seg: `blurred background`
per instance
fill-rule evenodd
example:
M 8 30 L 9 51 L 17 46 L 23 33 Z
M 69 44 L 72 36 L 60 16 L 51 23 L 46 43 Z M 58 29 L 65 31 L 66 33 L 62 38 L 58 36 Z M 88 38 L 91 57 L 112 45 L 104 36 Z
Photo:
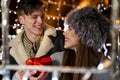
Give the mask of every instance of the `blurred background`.
M 87 5 L 89 5 L 95 7 L 97 9 L 103 14 L 110 19 L 111 11 L 111 0 L 42 0 L 44 4 L 45 8 L 45 12 L 47 16 L 46 17 L 46 23 L 52 26 L 53 26 L 58 29 L 63 29 L 63 25 L 64 19 L 67 13 L 71 10 L 77 7 L 83 7 Z M 20 25 L 17 20 L 17 5 L 20 0 L 8 0 L 10 1 L 9 6 L 9 38 L 11 39 L 15 37 L 15 36 L 21 29 Z M 2 36 L 1 31 L 1 25 L 0 28 L 0 45 L 1 43 L 1 34 Z M 0 25 L 1 23 L 1 6 L 0 8 Z M 119 20 L 118 23 L 120 23 L 119 17 L 118 19 Z M 1 0 L 0 1 L 1 3 Z
M 111 21 L 113 20 L 111 20 L 112 8 L 113 8 L 112 4 L 112 0 L 42 0 L 44 4 L 45 9 L 46 19 L 45 19 L 47 24 L 48 24 L 55 27 L 56 29 L 60 29 L 63 30 L 64 26 L 63 28 L 63 23 L 66 16 L 68 12 L 75 8 L 79 7 L 79 8 L 83 7 L 87 5 L 89 5 L 96 8 L 97 10 L 105 16 Z M 22 30 L 22 28 L 19 23 L 17 19 L 17 4 L 18 4 L 20 0 L 9 0 L 9 27 L 8 31 L 9 31 L 8 35 L 9 39 L 10 39 L 14 38 L 17 34 L 18 33 Z M 119 54 L 120 50 L 120 6 L 119 4 L 118 15 L 115 19 L 115 24 L 118 25 L 117 38 L 116 36 L 118 43 L 116 43 L 117 45 L 118 52 L 117 52 L 118 54 L 117 61 L 115 65 L 118 65 L 118 69 L 120 69 L 120 52 Z M 2 36 L 1 15 L 1 5 L 0 7 L 0 47 L 2 44 Z M 108 45 L 107 46 L 110 51 L 111 47 L 108 47 L 110 46 L 109 43 L 111 43 L 111 41 L 109 41 L 110 40 L 112 39 L 108 39 L 108 43 Z M 0 0 L 0 4 L 1 2 L 3 0 Z M 118 0 L 119 2 L 120 5 L 120 0 Z

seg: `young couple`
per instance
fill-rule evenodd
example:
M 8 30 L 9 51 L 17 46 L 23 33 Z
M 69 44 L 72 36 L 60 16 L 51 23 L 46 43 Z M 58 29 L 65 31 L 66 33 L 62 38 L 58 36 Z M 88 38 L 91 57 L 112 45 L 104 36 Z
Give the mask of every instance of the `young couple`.
M 49 55 L 52 59 L 53 64 L 54 66 L 54 60 L 59 62 L 58 63 L 57 65 L 67 66 L 82 67 L 90 68 L 93 67 L 97 67 L 100 61 L 102 54 L 103 56 L 102 52 L 98 52 L 98 49 L 102 49 L 103 48 L 103 44 L 107 43 L 106 42 L 107 37 L 110 32 L 110 26 L 109 22 L 103 15 L 98 12 L 93 8 L 88 6 L 80 9 L 76 9 L 69 12 L 65 19 L 64 24 L 64 30 L 63 34 L 62 31 L 58 31 L 53 27 L 50 26 L 45 23 L 45 14 L 43 8 L 43 3 L 38 0 L 20 0 L 19 4 L 18 5 L 18 20 L 23 27 L 25 29 L 17 35 L 14 39 L 10 41 L 9 45 L 10 45 L 11 64 L 26 65 L 25 63 L 27 59 L 32 58 L 38 57 L 47 56 Z M 48 78 L 49 74 L 49 73 L 44 71 L 36 77 L 32 75 L 37 73 L 35 72 L 37 71 L 31 70 L 28 72 L 30 73 L 29 80 L 51 80 L 51 78 Z M 60 80 L 80 80 L 82 76 L 81 74 L 70 73 L 66 74 L 62 73 L 60 77 Z M 21 80 L 24 74 L 25 74 L 25 70 L 18 70 L 14 75 L 13 79 L 16 80 Z

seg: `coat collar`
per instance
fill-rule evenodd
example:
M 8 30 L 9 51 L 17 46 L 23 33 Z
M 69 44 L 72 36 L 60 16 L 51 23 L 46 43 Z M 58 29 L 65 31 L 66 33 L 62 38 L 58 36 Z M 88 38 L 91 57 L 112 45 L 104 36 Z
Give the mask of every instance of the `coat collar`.
M 29 58 L 26 53 L 23 45 L 22 40 L 21 38 L 24 31 L 21 32 L 21 33 L 16 36 L 16 38 L 15 38 L 12 40 L 11 40 L 9 44 L 11 48 L 10 51 L 10 55 L 13 56 L 13 57 L 16 61 L 18 64 L 23 64 L 24 65 L 26 60 Z M 49 35 L 53 35 L 55 38 L 57 34 L 56 35 L 56 31 L 55 28 L 48 28 L 45 32 L 44 36 L 39 48 L 35 57 L 40 57 L 46 55 L 54 46 L 51 39 L 47 36 Z

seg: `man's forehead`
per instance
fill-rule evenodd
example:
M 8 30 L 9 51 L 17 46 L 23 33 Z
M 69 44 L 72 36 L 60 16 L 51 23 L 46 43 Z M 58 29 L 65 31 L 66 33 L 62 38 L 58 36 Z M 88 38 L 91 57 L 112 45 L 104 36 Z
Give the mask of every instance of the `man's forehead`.
M 44 13 L 40 11 L 35 11 L 30 14 L 31 15 L 44 15 Z

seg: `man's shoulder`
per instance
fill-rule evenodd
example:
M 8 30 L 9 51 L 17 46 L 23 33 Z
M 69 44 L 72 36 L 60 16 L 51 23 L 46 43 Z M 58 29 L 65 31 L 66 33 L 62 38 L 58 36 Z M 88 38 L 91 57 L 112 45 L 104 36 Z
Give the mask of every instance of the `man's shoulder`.
M 63 32 L 62 30 L 56 30 L 57 34 L 57 36 L 59 36 L 64 37 Z
M 54 46 L 49 52 L 49 54 L 54 54 L 52 53 L 64 51 L 64 40 L 63 31 L 58 31 L 57 29 L 56 33 L 57 31 L 57 36 L 56 37 L 50 36 L 49 36 L 51 39 L 54 45 Z
M 21 39 L 23 32 L 24 31 L 21 32 L 15 36 L 16 37 L 10 40 L 9 45 L 10 46 L 16 45 L 18 43 L 22 41 L 22 37 Z
M 56 31 L 56 37 L 54 37 L 52 36 L 51 38 L 54 44 L 56 41 L 59 42 L 57 41 L 61 42 L 59 43 L 64 42 L 64 38 L 63 31 L 57 30 Z

